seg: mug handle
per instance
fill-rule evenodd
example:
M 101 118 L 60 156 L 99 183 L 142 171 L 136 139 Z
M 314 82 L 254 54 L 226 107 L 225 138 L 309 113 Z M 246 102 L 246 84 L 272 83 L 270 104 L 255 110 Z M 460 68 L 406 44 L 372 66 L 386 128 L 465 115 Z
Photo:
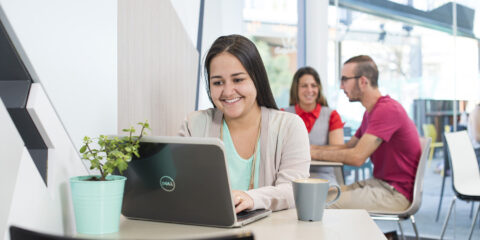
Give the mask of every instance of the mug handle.
M 335 187 L 337 190 L 337 197 L 336 195 L 335 199 L 332 200 L 326 203 L 326 206 L 329 206 L 334 203 L 339 199 L 341 192 L 340 187 L 337 185 L 334 184 L 329 187 Z

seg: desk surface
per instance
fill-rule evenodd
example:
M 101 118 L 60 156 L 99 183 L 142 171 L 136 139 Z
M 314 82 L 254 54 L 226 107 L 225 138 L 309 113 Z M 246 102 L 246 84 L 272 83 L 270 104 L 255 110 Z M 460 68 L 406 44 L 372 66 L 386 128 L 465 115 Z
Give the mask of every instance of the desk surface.
M 120 230 L 118 233 L 102 235 L 101 238 L 128 239 L 195 239 L 228 235 L 237 234 L 249 231 L 253 232 L 255 239 L 360 239 L 386 239 L 384 235 L 365 210 L 335 210 L 327 209 L 324 214 L 323 221 L 319 222 L 308 222 L 298 221 L 295 208 L 287 210 L 276 212 L 265 218 L 241 228 L 230 229 L 187 225 L 156 222 L 133 220 L 127 219 L 122 216 L 120 223 Z
M 343 163 L 337 162 L 325 161 L 317 160 L 313 160 L 312 158 L 311 162 L 311 166 L 340 166 L 338 167 L 343 166 Z

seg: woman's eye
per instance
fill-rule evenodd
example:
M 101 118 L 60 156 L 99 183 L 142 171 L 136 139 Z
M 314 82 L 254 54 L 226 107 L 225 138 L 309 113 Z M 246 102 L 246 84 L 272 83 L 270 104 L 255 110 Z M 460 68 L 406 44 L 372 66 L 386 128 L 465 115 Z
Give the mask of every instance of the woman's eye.
M 238 78 L 233 80 L 235 82 L 240 82 L 244 80 L 245 79 Z
M 221 81 L 214 81 L 213 80 L 212 85 L 217 86 L 219 86 L 223 84 L 223 82 Z

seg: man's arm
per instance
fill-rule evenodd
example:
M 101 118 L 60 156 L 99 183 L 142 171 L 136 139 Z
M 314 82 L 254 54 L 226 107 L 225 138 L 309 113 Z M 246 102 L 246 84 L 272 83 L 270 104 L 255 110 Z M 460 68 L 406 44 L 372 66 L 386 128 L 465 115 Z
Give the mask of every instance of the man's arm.
M 335 145 L 325 145 L 321 146 L 317 145 L 311 145 L 311 150 L 336 150 L 349 148 L 353 147 L 357 144 L 358 140 L 359 139 L 354 136 L 352 136 L 350 140 L 345 144 Z M 312 158 L 315 159 L 317 159 L 313 156 L 312 154 Z
M 339 146 L 340 148 L 332 148 L 336 146 L 328 148 L 319 148 L 311 149 L 311 154 L 314 159 L 327 161 L 340 162 L 348 165 L 357 166 L 361 166 L 366 160 L 380 145 L 383 141 L 382 139 L 370 134 L 365 134 L 358 140 L 356 137 L 352 137 L 350 141 L 346 144 Z

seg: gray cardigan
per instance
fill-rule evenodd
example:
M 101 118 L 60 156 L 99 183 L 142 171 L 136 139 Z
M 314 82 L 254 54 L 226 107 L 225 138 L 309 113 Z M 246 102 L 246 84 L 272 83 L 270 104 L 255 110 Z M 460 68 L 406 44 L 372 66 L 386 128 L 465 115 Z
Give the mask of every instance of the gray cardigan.
M 310 157 L 310 149 L 308 135 L 304 123 L 297 115 L 286 112 L 261 107 L 261 111 L 262 117 L 260 143 L 261 149 L 261 155 L 258 184 L 258 188 L 250 190 L 246 192 L 254 201 L 254 209 L 266 208 L 275 211 L 295 207 L 291 180 L 305 178 L 309 177 Z M 222 124 L 223 114 L 220 110 L 213 108 L 210 109 L 193 112 L 188 115 L 182 126 L 179 134 L 183 136 L 206 137 L 215 137 L 219 138 Z

